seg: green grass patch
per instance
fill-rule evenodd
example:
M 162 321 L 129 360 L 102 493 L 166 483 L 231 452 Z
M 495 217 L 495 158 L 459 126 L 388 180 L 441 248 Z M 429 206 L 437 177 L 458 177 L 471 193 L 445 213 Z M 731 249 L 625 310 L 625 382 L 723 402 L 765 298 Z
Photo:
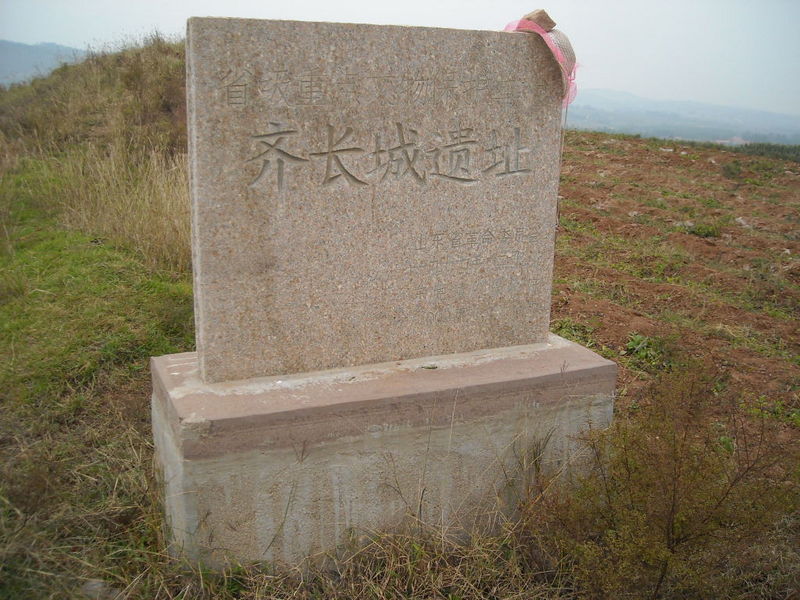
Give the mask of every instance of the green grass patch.
M 703 321 L 693 316 L 671 310 L 666 310 L 651 316 L 667 323 L 675 324 L 702 334 L 710 338 L 723 340 L 735 347 L 748 349 L 768 358 L 777 358 L 798 364 L 800 364 L 800 356 L 790 348 L 789 343 L 784 339 L 766 332 L 760 332 L 744 325 L 734 325 L 717 322 L 709 322 Z
M 724 205 L 718 200 L 712 197 L 707 197 L 703 197 L 697 198 L 697 201 L 705 207 L 713 209 L 719 209 L 724 208 Z
M 679 363 L 677 349 L 673 340 L 655 336 L 646 336 L 636 332 L 631 332 L 621 354 L 625 359 L 626 364 L 630 367 L 638 370 L 655 374 L 674 369 Z
M 622 283 L 614 282 L 609 283 L 598 279 L 581 279 L 568 282 L 569 288 L 577 292 L 582 293 L 595 298 L 610 300 L 621 306 L 629 306 L 638 305 L 626 286 Z
M 663 210 L 668 210 L 669 206 L 663 198 L 659 197 L 650 197 L 642 200 L 643 204 L 651 207 L 656 208 Z
M 554 321 L 551 325 L 551 331 L 557 335 L 575 342 L 589 348 L 597 347 L 597 343 L 593 335 L 596 328 L 591 325 L 577 322 L 569 318 L 565 318 Z
M 796 320 L 796 301 L 787 295 L 772 299 L 756 289 L 748 292 L 748 287 L 738 290 L 717 286 L 707 281 L 701 281 L 686 279 L 680 283 L 711 301 L 727 304 L 754 313 L 762 313 L 773 318 L 784 320 Z
M 685 229 L 687 233 L 705 238 L 712 238 L 720 237 L 722 231 L 718 223 L 699 223 L 690 226 Z
M 559 218 L 559 224 L 562 229 L 569 232 L 578 233 L 584 233 L 592 235 L 596 235 L 596 228 L 590 223 L 574 219 L 561 215 Z
M 742 163 L 738 160 L 735 159 L 730 162 L 724 164 L 721 169 L 723 176 L 729 179 L 735 180 L 739 178 L 742 174 Z
M 150 356 L 192 349 L 193 343 L 192 292 L 188 278 L 173 279 L 150 272 L 132 255 L 89 236 L 60 229 L 50 220 L 33 218 L 28 208 L 13 216 L 21 217 L 12 224 L 11 251 L 0 257 L 0 271 L 3 275 L 3 297 L 0 306 L 0 382 L 11 398 L 24 401 L 37 401 L 91 388 L 101 374 L 127 372 L 144 369 Z
M 792 426 L 796 428 L 800 428 L 800 407 L 794 406 L 788 406 L 782 401 L 770 402 L 763 396 L 758 399 L 757 404 L 750 409 L 754 415 L 767 417 Z
M 632 239 L 608 234 L 593 234 L 577 224 L 573 229 L 592 236 L 592 240 L 578 244 L 567 235 L 558 236 L 556 251 L 578 257 L 588 264 L 604 267 L 609 267 L 649 282 L 683 285 L 704 296 L 753 312 L 762 312 L 772 317 L 785 320 L 794 318 L 793 313 L 798 310 L 797 302 L 793 294 L 786 294 L 785 290 L 796 290 L 797 286 L 787 281 L 770 261 L 757 261 L 748 273 L 748 283 L 736 290 L 718 286 L 713 282 L 693 280 L 683 275 L 683 267 L 691 262 L 692 257 L 685 249 L 659 236 L 643 240 Z M 741 275 L 742 271 L 726 265 L 717 265 L 721 270 Z M 699 233 L 707 233 L 701 229 Z
M 601 242 L 608 247 L 609 256 L 616 258 L 611 264 L 616 269 L 631 274 L 647 281 L 672 283 L 676 281 L 684 265 L 688 263 L 690 257 L 686 251 L 670 242 L 658 237 L 647 240 L 632 240 L 618 236 L 609 236 Z

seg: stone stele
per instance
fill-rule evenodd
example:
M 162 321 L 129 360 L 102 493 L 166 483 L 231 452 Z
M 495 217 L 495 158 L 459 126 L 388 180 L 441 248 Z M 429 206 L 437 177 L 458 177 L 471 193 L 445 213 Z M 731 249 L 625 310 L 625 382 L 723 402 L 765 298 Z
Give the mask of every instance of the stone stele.
M 171 552 L 214 567 L 252 561 L 311 562 L 358 547 L 372 531 L 390 531 L 422 521 L 445 532 L 480 532 L 496 523 L 498 511 L 512 514 L 538 466 L 556 472 L 568 467 L 577 449 L 574 436 L 588 427 L 604 427 L 612 420 L 616 365 L 585 348 L 548 333 L 559 156 L 562 79 L 559 66 L 537 34 L 226 19 L 190 19 L 187 40 L 190 154 L 198 351 L 152 358 L 155 463 L 161 476 Z
M 537 35 L 411 27 L 210 18 L 191 18 L 187 38 L 189 140 L 197 346 L 201 379 L 209 383 L 544 342 L 548 331 L 560 151 L 561 71 Z

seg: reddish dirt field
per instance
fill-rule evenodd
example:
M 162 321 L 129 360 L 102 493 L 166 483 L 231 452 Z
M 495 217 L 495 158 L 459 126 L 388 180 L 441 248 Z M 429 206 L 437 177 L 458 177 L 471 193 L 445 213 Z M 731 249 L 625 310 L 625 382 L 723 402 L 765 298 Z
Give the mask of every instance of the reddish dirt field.
M 619 409 L 624 411 L 641 388 L 671 360 L 638 361 L 628 345 L 634 334 L 645 336 L 666 356 L 679 357 L 716 374 L 719 394 L 760 401 L 787 422 L 800 418 L 800 338 L 797 326 L 800 295 L 800 163 L 657 140 L 572 131 L 566 134 L 560 194 L 560 221 L 555 266 L 552 317 L 552 330 L 588 344 L 621 364 Z

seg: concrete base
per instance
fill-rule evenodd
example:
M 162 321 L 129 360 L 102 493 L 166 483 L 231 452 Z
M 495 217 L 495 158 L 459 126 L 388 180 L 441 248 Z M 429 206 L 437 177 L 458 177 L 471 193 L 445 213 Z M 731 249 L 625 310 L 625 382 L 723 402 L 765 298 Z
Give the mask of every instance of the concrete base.
M 296 563 L 308 557 L 332 551 L 355 535 L 395 528 L 409 515 L 431 524 L 471 530 L 484 524 L 486 510 L 512 510 L 530 464 L 530 451 L 546 444 L 544 458 L 557 465 L 568 459 L 574 447 L 573 436 L 585 427 L 606 427 L 612 416 L 617 365 L 580 346 L 551 334 L 547 343 L 496 349 L 296 375 L 211 384 L 199 381 L 196 352 L 152 358 L 153 393 L 152 416 L 157 462 L 165 483 L 165 505 L 174 551 L 213 567 L 231 561 L 278 561 Z

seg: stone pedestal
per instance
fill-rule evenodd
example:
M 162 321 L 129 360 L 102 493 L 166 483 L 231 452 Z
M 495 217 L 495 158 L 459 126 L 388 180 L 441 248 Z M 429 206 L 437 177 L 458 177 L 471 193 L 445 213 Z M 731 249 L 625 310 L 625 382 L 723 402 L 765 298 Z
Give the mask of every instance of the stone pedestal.
M 263 560 L 294 562 L 334 550 L 353 535 L 391 529 L 410 515 L 430 524 L 469 529 L 484 525 L 487 510 L 512 511 L 520 481 L 524 479 L 530 449 L 545 445 L 544 460 L 557 463 L 568 460 L 575 447 L 573 436 L 586 427 L 605 427 L 611 422 L 617 365 L 576 344 L 550 334 L 548 342 L 280 377 L 269 377 L 206 385 L 199 378 L 196 352 L 152 358 L 154 396 L 152 404 L 157 464 L 165 483 L 165 503 L 173 551 L 215 567 L 232 560 L 244 562 Z

